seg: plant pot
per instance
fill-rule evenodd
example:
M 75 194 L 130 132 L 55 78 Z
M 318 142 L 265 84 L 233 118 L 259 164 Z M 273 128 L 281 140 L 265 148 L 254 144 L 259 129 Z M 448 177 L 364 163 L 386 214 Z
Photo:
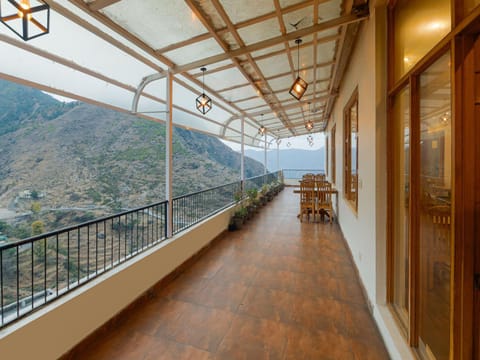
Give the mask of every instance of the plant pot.
M 233 219 L 233 221 L 237 229 L 241 229 L 245 221 L 244 217 L 240 217 L 236 216 Z

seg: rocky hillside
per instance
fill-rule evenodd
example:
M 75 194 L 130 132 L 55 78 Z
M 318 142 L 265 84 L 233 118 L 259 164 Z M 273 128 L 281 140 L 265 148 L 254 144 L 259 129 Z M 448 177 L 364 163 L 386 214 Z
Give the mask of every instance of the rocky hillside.
M 62 103 L 37 90 L 0 80 L 0 209 L 20 212 L 29 210 L 33 200 L 40 202 L 43 209 L 85 207 L 106 209 L 110 212 L 164 200 L 165 142 L 165 125 L 81 103 Z M 240 156 L 215 138 L 181 129 L 174 129 L 174 194 L 179 195 L 238 180 L 240 164 Z M 247 158 L 246 165 L 247 176 L 259 175 L 263 171 L 262 164 Z

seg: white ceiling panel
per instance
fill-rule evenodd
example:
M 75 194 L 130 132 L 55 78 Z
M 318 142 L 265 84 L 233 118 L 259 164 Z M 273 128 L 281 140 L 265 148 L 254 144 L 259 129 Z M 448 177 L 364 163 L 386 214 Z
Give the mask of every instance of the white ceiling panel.
M 265 77 L 273 76 L 279 73 L 283 73 L 290 70 L 290 65 L 288 61 L 286 54 L 281 54 L 270 58 L 257 61 L 257 63 Z
M 167 52 L 164 55 L 177 64 L 181 65 L 187 63 L 202 59 L 210 56 L 219 54 L 223 52 L 223 50 L 214 39 L 207 39 L 207 40 L 199 42 Z
M 122 0 L 100 11 L 110 18 L 115 22 L 143 40 L 153 48 L 157 49 L 186 40 L 200 34 L 208 32 L 207 30 L 188 6 L 182 1 L 174 1 L 142 0 L 139 7 L 139 0 Z
M 303 125 L 292 131 L 277 117 L 282 117 L 287 124 L 300 116 L 298 106 L 317 96 L 326 96 L 334 90 L 330 88 L 333 65 L 323 67 L 318 65 L 342 60 L 348 63 L 348 51 L 343 59 L 335 58 L 337 38 L 325 44 L 321 38 L 339 34 L 339 26 L 315 33 L 313 4 L 318 3 L 319 23 L 340 17 L 342 9 L 350 3 L 340 1 L 279 0 L 279 9 L 272 0 L 208 0 L 178 1 L 156 0 L 123 0 L 111 3 L 107 1 L 100 10 L 95 7 L 103 2 L 84 1 L 87 5 L 83 6 L 76 1 L 52 1 L 51 21 L 52 25 L 50 34 L 27 43 L 19 42 L 6 27 L 0 28 L 0 52 L 9 55 L 8 64 L 5 58 L 0 71 L 3 77 L 17 76 L 20 81 L 31 81 L 45 90 L 127 111 L 131 109 L 135 90 L 146 76 L 165 72 L 169 68 L 174 78 L 172 99 L 175 110 L 174 124 L 222 137 L 224 123 L 244 112 L 247 118 L 246 135 L 258 142 L 257 127 L 251 119 L 264 112 L 269 127 L 282 130 L 274 136 L 288 136 L 305 133 Z M 145 88 L 138 104 L 139 111 L 164 111 L 167 92 L 165 78 L 151 83 Z M 204 117 L 195 108 L 195 99 L 201 91 L 203 77 L 200 71 L 201 66 L 206 66 L 205 81 L 206 91 L 213 101 L 213 109 Z M 299 69 L 302 77 L 309 83 L 307 91 L 300 103 L 287 93 Z M 299 53 L 293 37 L 281 37 L 281 21 L 288 33 L 301 29 L 303 42 Z M 166 113 L 150 113 L 143 115 L 163 120 Z M 341 82 L 342 71 L 336 74 L 335 82 Z M 355 25 L 359 24 L 368 15 L 361 15 Z M 235 31 L 244 42 L 236 43 Z M 61 16 L 53 7 L 62 6 Z M 295 5 L 295 11 L 284 10 Z M 353 31 L 345 36 L 356 36 Z M 314 79 L 327 81 L 313 83 Z M 218 5 L 226 12 L 218 11 Z M 157 49 L 164 49 L 160 55 Z
M 253 12 L 255 17 L 269 13 L 274 11 L 273 4 L 270 0 L 267 1 L 263 0 L 260 1 L 256 0 L 222 0 L 221 2 L 224 9 L 234 24 L 251 19 Z
M 279 36 L 281 32 L 279 28 L 278 21 L 276 18 L 274 18 L 254 25 L 239 29 L 239 33 L 242 39 L 245 43 L 247 45 L 253 44 L 258 42 Z

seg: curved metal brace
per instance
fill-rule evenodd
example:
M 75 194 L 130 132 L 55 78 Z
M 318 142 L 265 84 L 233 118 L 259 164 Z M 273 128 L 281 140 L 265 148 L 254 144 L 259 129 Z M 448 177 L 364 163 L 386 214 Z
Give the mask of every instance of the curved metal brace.
M 132 106 L 131 110 L 132 114 L 136 114 L 138 109 L 138 104 L 141 94 L 146 86 L 150 83 L 154 81 L 162 79 L 166 77 L 165 73 L 156 73 L 147 76 L 143 78 L 141 82 L 137 88 L 133 99 Z
M 238 119 L 239 118 L 235 116 L 231 116 L 223 125 L 223 128 L 221 133 L 221 137 L 225 137 L 226 133 L 228 127 L 233 121 Z

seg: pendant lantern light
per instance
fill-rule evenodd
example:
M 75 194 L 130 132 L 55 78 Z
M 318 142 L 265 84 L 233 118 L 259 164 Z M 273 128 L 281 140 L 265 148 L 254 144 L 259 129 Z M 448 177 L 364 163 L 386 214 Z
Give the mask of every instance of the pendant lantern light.
M 263 115 L 265 114 L 261 114 L 262 122 L 261 120 L 261 125 L 258 131 L 258 133 L 261 137 L 262 136 L 266 134 L 266 129 L 264 125 L 263 124 Z
M 310 120 L 309 119 L 305 125 L 305 127 L 307 131 L 311 131 L 313 129 L 314 125 L 312 121 Z
M 50 6 L 42 0 L 22 0 L 18 1 L 12 0 L 0 0 L 0 22 L 6 26 L 25 41 L 27 41 L 46 34 L 49 33 L 50 15 Z
M 302 42 L 303 41 L 299 38 L 294 41 L 297 45 L 297 77 L 295 81 L 291 87 L 289 92 L 292 96 L 298 100 L 302 99 L 301 98 L 304 94 L 307 89 L 308 85 L 308 83 L 300 77 L 300 72 L 299 47 Z
M 212 108 L 212 102 L 211 98 L 206 95 L 204 89 L 204 74 L 206 70 L 206 67 L 202 67 L 200 70 L 202 71 L 202 94 L 196 98 L 196 109 L 204 115 Z

